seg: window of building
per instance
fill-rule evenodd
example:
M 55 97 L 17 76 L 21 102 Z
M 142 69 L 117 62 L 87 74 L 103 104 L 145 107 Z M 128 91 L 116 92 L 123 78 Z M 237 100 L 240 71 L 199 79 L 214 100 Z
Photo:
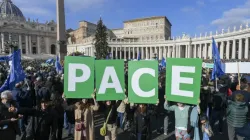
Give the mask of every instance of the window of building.
M 51 31 L 54 31 L 54 27 L 51 27 Z
M 41 27 L 41 30 L 44 30 L 44 27 Z
M 22 25 L 21 23 L 21 27 L 24 27 L 23 23 Z
M 37 45 L 35 44 L 37 43 L 33 43 L 33 46 Z
M 5 23 L 4 21 L 4 25 L 7 25 L 6 21 Z
M 158 28 L 158 23 L 156 23 L 156 28 Z

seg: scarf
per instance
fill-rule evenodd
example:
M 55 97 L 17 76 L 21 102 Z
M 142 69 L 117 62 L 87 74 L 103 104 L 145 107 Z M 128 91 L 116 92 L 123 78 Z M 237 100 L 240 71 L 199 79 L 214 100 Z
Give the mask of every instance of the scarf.
M 192 140 L 200 140 L 199 131 L 198 124 L 199 118 L 198 120 L 198 115 L 197 106 L 193 108 L 190 116 L 190 123 L 193 128 L 194 126 L 194 139 Z

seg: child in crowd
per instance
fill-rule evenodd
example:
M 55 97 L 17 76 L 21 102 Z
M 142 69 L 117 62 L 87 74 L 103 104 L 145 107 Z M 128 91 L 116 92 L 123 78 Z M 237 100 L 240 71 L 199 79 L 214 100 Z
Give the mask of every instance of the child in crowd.
M 203 115 L 200 119 L 201 123 L 202 126 L 201 126 L 203 134 L 203 140 L 209 140 L 210 138 L 213 134 L 211 127 L 209 124 L 209 122 L 207 116 L 204 115 L 204 117 Z

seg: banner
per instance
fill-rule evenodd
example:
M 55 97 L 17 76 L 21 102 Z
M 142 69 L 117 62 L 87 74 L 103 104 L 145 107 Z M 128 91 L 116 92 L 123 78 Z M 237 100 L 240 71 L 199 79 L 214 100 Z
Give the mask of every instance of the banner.
M 94 58 L 90 57 L 79 57 L 71 56 L 67 56 L 65 57 L 64 66 L 64 93 L 66 96 L 66 98 L 92 98 L 91 95 L 94 91 Z
M 177 102 L 179 102 L 191 104 L 197 104 L 197 102 L 200 96 L 201 73 L 202 71 L 202 60 L 200 59 L 195 59 L 175 58 L 168 58 L 167 61 L 168 65 L 166 69 L 166 94 L 167 100 Z
M 128 66 L 129 64 L 128 77 L 128 92 L 129 102 L 134 103 L 141 103 L 156 104 L 158 99 L 158 61 L 129 61 Z
M 95 62 L 96 84 L 97 91 L 96 96 L 97 101 L 114 100 L 123 100 L 125 97 L 124 90 L 125 86 L 124 81 L 124 61 L 122 60 L 99 60 Z

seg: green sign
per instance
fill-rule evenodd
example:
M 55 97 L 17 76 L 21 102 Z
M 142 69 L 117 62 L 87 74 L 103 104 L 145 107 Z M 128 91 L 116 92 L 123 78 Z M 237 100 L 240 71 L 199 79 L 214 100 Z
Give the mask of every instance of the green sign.
M 94 58 L 90 57 L 83 57 L 71 56 L 67 56 L 65 57 L 64 66 L 64 94 L 65 94 L 67 98 L 92 98 L 91 95 L 94 91 Z
M 95 62 L 96 81 L 96 85 L 97 91 L 96 96 L 98 101 L 113 100 L 122 100 L 125 98 L 124 89 L 124 61 L 122 60 L 99 60 Z
M 158 62 L 156 61 L 129 61 L 128 79 L 128 92 L 129 102 L 134 103 L 141 103 L 156 104 L 158 99 Z
M 200 96 L 201 73 L 202 71 L 202 60 L 200 59 L 172 58 L 168 58 L 167 61 L 168 65 L 166 69 L 166 94 L 167 100 L 172 101 L 185 103 L 192 104 L 197 104 L 197 102 Z

